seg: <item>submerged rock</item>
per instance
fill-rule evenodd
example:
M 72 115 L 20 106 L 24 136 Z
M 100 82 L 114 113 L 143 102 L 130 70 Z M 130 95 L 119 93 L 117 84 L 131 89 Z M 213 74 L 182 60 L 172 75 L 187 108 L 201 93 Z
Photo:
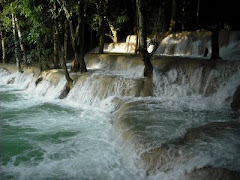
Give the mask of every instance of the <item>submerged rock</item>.
M 43 79 L 43 77 L 39 77 L 35 82 L 36 87 Z
M 10 72 L 7 68 L 3 67 L 2 68 L 1 66 L 0 71 L 6 74 L 10 74 Z
M 231 104 L 231 108 L 234 110 L 239 110 L 240 108 L 240 87 L 239 85 L 233 96 L 233 99 Z
M 4 71 L 10 74 L 11 73 L 17 72 L 18 70 L 16 65 L 14 64 L 0 64 L 1 65 L 0 69 L 2 70 L 0 71 Z
M 185 135 L 184 140 L 184 142 L 188 143 L 196 140 L 202 138 L 200 139 L 212 137 L 217 137 L 224 136 L 224 133 L 229 132 L 233 132 L 231 131 L 238 132 L 240 135 L 240 123 L 235 121 L 231 121 L 233 122 L 214 122 L 206 124 L 205 125 L 189 129 Z
M 184 159 L 188 159 L 186 157 L 184 158 L 182 157 L 177 148 L 171 147 L 163 146 L 161 147 L 155 148 L 143 153 L 141 156 L 141 159 L 143 167 L 146 171 L 147 175 L 156 173 L 159 171 L 166 172 L 170 170 L 174 167 L 175 163 L 180 161 L 184 161 Z
M 160 147 L 152 148 L 141 154 L 140 159 L 141 157 L 141 162 L 142 167 L 146 170 L 147 175 L 153 174 L 157 174 L 158 172 L 162 172 L 167 173 L 175 169 L 177 164 L 184 164 L 188 162 L 196 156 L 195 152 L 191 150 L 194 146 L 200 139 L 206 143 L 210 140 L 214 138 L 219 138 L 224 137 L 226 133 L 240 134 L 240 122 L 215 122 L 206 124 L 202 126 L 189 129 L 182 140 L 180 139 L 172 142 L 168 142 Z M 184 178 L 180 178 L 181 180 L 185 179 L 192 180 L 208 179 L 210 180 L 219 179 L 223 179 L 223 180 L 227 179 L 231 180 L 238 179 L 240 175 L 240 172 L 234 171 L 224 168 L 223 169 L 220 164 L 220 168 L 210 167 L 206 167 L 193 170 L 195 171 L 185 173 Z
M 204 167 L 204 168 L 197 169 L 190 173 L 183 175 L 185 176 L 179 179 L 182 180 L 216 180 L 239 180 L 240 178 L 240 172 L 238 171 L 234 171 L 223 168 L 208 167 Z
M 15 80 L 15 77 L 13 77 L 7 81 L 7 84 L 14 84 Z
M 65 86 L 61 93 L 59 97 L 61 99 L 65 99 L 63 98 L 67 97 L 68 94 L 73 87 L 73 86 L 72 82 L 67 83 L 69 82 L 67 82 L 65 85 Z

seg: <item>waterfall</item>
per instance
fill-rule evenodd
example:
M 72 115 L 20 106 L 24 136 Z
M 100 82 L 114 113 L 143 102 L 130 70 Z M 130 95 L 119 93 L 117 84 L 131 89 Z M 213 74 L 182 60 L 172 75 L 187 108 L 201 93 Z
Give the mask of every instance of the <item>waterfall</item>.
M 132 97 L 145 96 L 149 94 L 148 90 L 144 88 L 145 81 L 142 77 L 143 66 L 137 66 L 125 72 L 117 69 L 113 71 L 93 71 L 92 74 L 74 75 L 79 76 L 76 82 L 74 82 L 74 86 L 66 99 L 68 101 L 77 104 L 97 106 L 104 104 L 103 101 L 109 98 L 119 96 L 130 96 Z M 10 84 L 14 86 L 19 87 L 22 89 L 26 89 L 26 93 L 31 94 L 35 98 L 49 100 L 58 99 L 64 90 L 66 83 L 66 81 L 62 71 L 60 70 L 51 70 L 43 72 L 39 77 L 35 77 L 33 73 L 27 74 L 18 72 L 11 74 L 3 68 L 0 72 L 2 84 Z M 98 67 L 97 63 L 91 67 Z
M 134 163 L 134 152 L 131 153 L 133 157 L 127 157 L 121 146 L 116 143 L 115 137 L 111 129 L 110 117 L 111 105 L 111 96 L 125 96 L 135 95 L 139 85 L 142 86 L 141 80 L 132 79 L 124 77 L 119 77 L 110 75 L 106 77 L 98 74 L 87 74 L 85 75 L 71 74 L 71 76 L 79 77 L 69 95 L 64 100 L 58 99 L 64 88 L 66 81 L 64 76 L 61 70 L 51 70 L 45 71 L 39 75 L 31 73 L 11 73 L 4 68 L 0 68 L 0 94 L 1 134 L 0 175 L 2 178 L 19 179 L 57 179 L 61 177 L 68 179 L 116 179 L 114 178 L 126 179 L 130 178 L 134 179 L 138 178 L 143 179 L 145 176 L 143 171 L 135 168 Z
M 103 100 L 108 98 L 112 96 L 139 96 L 139 92 L 138 88 L 141 88 L 141 81 L 135 81 L 137 80 L 122 77 L 112 76 L 105 76 L 93 74 L 91 75 L 82 75 L 78 80 L 71 91 L 66 100 L 73 101 L 76 103 L 85 104 L 96 106 L 99 106 L 102 102 Z
M 193 176 L 199 178 L 206 174 L 206 179 L 210 177 L 212 172 L 216 174 L 223 173 L 224 177 L 228 177 L 240 171 L 239 152 L 239 116 L 233 116 L 230 107 L 233 95 L 239 85 L 240 63 L 231 61 L 208 61 L 204 59 L 197 59 L 173 57 L 156 57 L 152 60 L 154 67 L 153 82 L 149 82 L 143 75 L 143 62 L 138 56 L 132 55 L 125 56 L 110 54 L 98 55 L 93 53 L 86 56 L 86 62 L 90 72 L 84 74 L 76 73 L 69 73 L 74 80 L 74 86 L 64 100 L 58 100 L 64 89 L 66 82 L 63 72 L 59 70 L 49 70 L 37 75 L 33 73 L 10 73 L 4 68 L 0 68 L 0 85 L 24 90 L 24 95 L 28 94 L 28 99 L 23 101 L 26 105 L 22 109 L 29 109 L 34 112 L 31 108 L 36 107 L 41 109 L 41 116 L 23 122 L 6 121 L 15 127 L 20 125 L 27 126 L 33 129 L 36 123 L 42 131 L 39 136 L 44 140 L 41 144 L 42 161 L 35 169 L 29 173 L 31 177 L 42 168 L 46 171 L 51 171 L 43 167 L 47 164 L 53 171 L 60 174 L 57 165 L 64 164 L 60 166 L 61 172 L 64 168 L 65 177 L 77 178 L 108 177 L 114 178 L 119 177 L 133 179 L 160 179 L 183 179 Z M 178 45 L 178 41 L 169 36 L 167 42 L 171 41 L 174 46 L 159 50 L 173 53 L 178 52 L 193 54 L 200 54 L 199 47 L 203 43 L 198 41 L 191 52 L 186 52 L 186 47 L 190 47 L 188 37 L 182 37 L 181 49 Z M 0 105 L 5 108 L 22 106 L 22 100 L 16 105 L 9 105 L 5 102 Z M 23 162 L 13 171 L 21 172 L 21 166 L 26 167 Z M 45 133 L 50 134 L 50 140 L 45 140 Z M 104 169 L 111 170 L 110 177 Z M 48 121 L 49 112 L 54 112 Z M 55 154 L 56 149 L 60 150 L 60 154 Z M 100 166 L 96 161 L 105 164 Z M 9 161 L 9 167 L 13 166 Z
M 181 97 L 185 97 L 195 95 L 201 95 L 204 97 L 213 97 L 214 101 L 219 100 L 217 103 L 220 104 L 224 103 L 225 101 L 229 101 L 229 98 L 233 96 L 234 93 L 239 85 L 238 78 L 240 74 L 240 69 L 239 65 L 226 64 L 223 66 L 217 66 L 213 69 L 208 66 L 202 66 L 194 68 L 188 68 L 184 65 L 180 65 L 171 69 L 167 71 L 163 71 L 160 69 L 155 69 L 153 81 L 154 81 L 155 90 L 155 96 L 160 97 L 166 97 L 164 96 L 180 98 Z
M 176 56 L 193 57 L 204 57 L 204 53 L 206 48 L 208 49 L 208 53 L 206 58 L 211 58 L 211 32 L 205 31 L 198 31 L 194 32 L 185 32 L 169 34 L 169 35 L 160 34 L 158 39 L 159 45 L 154 55 Z M 236 31 L 220 31 L 219 38 L 219 43 L 220 49 L 219 53 L 221 58 L 228 60 L 240 60 L 240 32 Z M 128 35 L 125 41 L 126 42 L 105 44 L 104 51 L 108 53 L 127 53 L 132 54 L 135 52 L 136 36 L 134 35 Z M 148 51 L 151 52 L 153 48 L 150 42 L 152 38 L 148 37 Z M 96 50 L 91 52 L 96 52 Z
M 155 54 L 158 55 L 169 55 L 182 56 L 199 57 L 203 57 L 204 55 L 205 48 L 208 48 L 209 51 L 207 57 L 210 58 L 211 54 L 211 42 L 210 33 L 208 32 L 195 32 L 197 33 L 191 32 L 185 32 L 181 33 L 171 34 L 161 40 L 159 47 L 156 52 Z M 240 49 L 239 45 L 240 39 L 240 33 L 238 32 L 227 32 L 221 31 L 219 36 L 220 52 L 220 57 L 227 60 L 239 60 L 240 58 L 239 53 L 240 55 Z
M 153 96 L 161 98 L 184 98 L 196 96 L 200 96 L 204 99 L 212 100 L 215 104 L 227 105 L 228 107 L 232 100 L 233 95 L 239 85 L 238 77 L 240 74 L 240 67 L 238 63 L 228 62 L 217 62 L 216 64 L 209 62 L 205 62 L 201 60 L 194 60 L 184 59 L 180 60 L 176 59 L 170 59 L 167 62 L 163 57 L 163 61 L 160 59 L 153 59 L 154 68 L 153 85 Z M 80 75 L 78 79 L 74 84 L 74 88 L 70 92 L 67 98 L 68 101 L 73 101 L 76 103 L 98 106 L 102 103 L 102 101 L 111 97 L 139 97 L 152 95 L 150 91 L 148 91 L 148 84 L 143 77 L 143 66 L 141 60 L 135 56 L 131 56 L 124 58 L 120 56 L 108 55 L 99 56 L 99 59 L 93 54 L 87 56 L 88 67 L 91 69 L 89 74 Z M 7 84 L 13 84 L 23 89 L 27 89 L 28 94 L 32 94 L 49 99 L 58 99 L 64 89 L 66 82 L 62 71 L 53 70 L 44 72 L 40 77 L 36 77 L 32 74 L 27 74 L 18 72 L 14 73 L 10 73 L 5 69 L 1 69 L 1 82 Z M 36 83 L 38 78 L 42 78 L 42 81 Z
M 27 74 L 19 72 L 12 73 L 12 74 L 7 71 L 6 69 L 2 69 L 0 72 L 1 80 L 1 84 L 9 84 L 13 86 L 17 87 L 23 90 L 26 90 L 26 94 L 27 93 L 41 100 L 42 98 L 50 100 L 51 99 L 58 99 L 65 86 L 66 82 L 65 77 L 64 79 L 63 75 L 59 76 L 59 74 L 55 75 L 54 71 L 50 71 L 50 72 L 45 74 L 43 73 L 41 77 L 44 79 L 37 84 L 36 85 L 37 78 L 34 73 Z

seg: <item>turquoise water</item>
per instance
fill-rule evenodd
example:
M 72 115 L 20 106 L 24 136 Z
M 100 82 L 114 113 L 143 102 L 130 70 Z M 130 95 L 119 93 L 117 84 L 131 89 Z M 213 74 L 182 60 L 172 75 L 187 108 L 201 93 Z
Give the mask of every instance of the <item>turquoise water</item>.
M 0 179 L 134 179 L 137 177 L 141 177 L 141 173 L 137 169 L 133 167 L 132 163 L 115 140 L 114 134 L 111 130 L 110 118 L 108 113 L 92 107 L 80 107 L 72 106 L 61 100 L 52 100 L 50 101 L 35 99 L 27 94 L 24 90 L 18 90 L 13 86 L 7 86 L 1 85 L 0 87 L 1 109 L 0 107 L 1 123 L 0 157 L 1 163 Z

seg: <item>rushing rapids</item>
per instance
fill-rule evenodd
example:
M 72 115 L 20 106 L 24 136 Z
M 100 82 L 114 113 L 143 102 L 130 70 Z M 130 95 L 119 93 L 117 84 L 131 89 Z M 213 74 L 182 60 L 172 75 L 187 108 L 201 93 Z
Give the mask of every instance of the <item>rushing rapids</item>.
M 1 66 L 0 74 L 1 116 L 1 130 L 0 151 L 1 167 L 0 171 L 1 177 L 17 179 L 166 179 L 215 179 L 220 177 L 224 179 L 239 179 L 240 163 L 239 153 L 240 137 L 240 126 L 238 112 L 232 111 L 230 107 L 234 95 L 239 85 L 240 63 L 231 61 L 222 61 L 211 62 L 205 59 L 176 58 L 172 57 L 153 57 L 154 71 L 153 84 L 143 77 L 143 65 L 139 57 L 134 55 L 104 54 L 105 55 L 87 54 L 86 59 L 90 72 L 84 75 L 73 73 L 71 75 L 75 82 L 72 91 L 63 99 L 59 99 L 66 83 L 63 72 L 59 70 L 46 71 L 41 73 L 35 69 L 24 69 L 22 73 L 16 72 L 12 66 Z

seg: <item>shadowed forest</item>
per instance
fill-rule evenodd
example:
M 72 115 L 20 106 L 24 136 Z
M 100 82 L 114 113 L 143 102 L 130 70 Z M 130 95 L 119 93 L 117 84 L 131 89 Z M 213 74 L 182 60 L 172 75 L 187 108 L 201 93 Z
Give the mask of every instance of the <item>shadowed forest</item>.
M 164 0 L 160 1 L 154 0 L 137 1 L 131 0 L 50 0 L 32 1 L 26 0 L 0 0 L 0 9 L 1 62 L 15 62 L 21 65 L 28 65 L 32 63 L 38 62 L 45 68 L 52 64 L 55 69 L 59 67 L 64 56 L 75 61 L 72 71 L 80 71 L 85 72 L 86 68 L 83 58 L 86 53 L 99 45 L 99 53 L 103 53 L 104 43 L 109 42 L 116 43 L 123 40 L 128 35 L 138 35 L 137 44 L 141 47 L 146 36 L 152 35 L 165 34 L 182 31 L 192 31 L 203 30 L 213 31 L 215 36 L 219 34 L 214 32 L 221 30 L 232 31 L 240 29 L 238 7 L 235 1 L 224 2 L 220 1 L 194 0 Z M 145 47 L 140 48 L 136 47 L 136 53 Z

